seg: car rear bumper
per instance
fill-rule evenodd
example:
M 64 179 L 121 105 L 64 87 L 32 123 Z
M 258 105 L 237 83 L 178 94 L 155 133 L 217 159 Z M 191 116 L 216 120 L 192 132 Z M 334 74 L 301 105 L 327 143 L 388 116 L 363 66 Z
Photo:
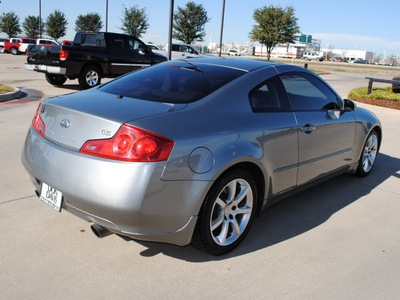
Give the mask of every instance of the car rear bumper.
M 51 66 L 39 64 L 32 64 L 26 63 L 25 65 L 25 69 L 32 71 L 42 72 L 47 73 L 63 75 L 67 74 L 66 73 L 66 68 L 64 67 L 55 66 Z
M 39 193 L 42 181 L 63 193 L 62 208 L 88 221 L 96 223 L 113 232 L 141 240 L 172 243 L 178 245 L 186 245 L 190 242 L 196 223 L 197 215 L 201 205 L 204 190 L 209 182 L 197 181 L 162 181 L 161 176 L 165 166 L 165 162 L 145 163 L 114 161 L 90 156 L 60 147 L 41 137 L 31 128 L 28 133 L 22 155 L 22 161 L 25 167 L 32 177 L 32 181 Z

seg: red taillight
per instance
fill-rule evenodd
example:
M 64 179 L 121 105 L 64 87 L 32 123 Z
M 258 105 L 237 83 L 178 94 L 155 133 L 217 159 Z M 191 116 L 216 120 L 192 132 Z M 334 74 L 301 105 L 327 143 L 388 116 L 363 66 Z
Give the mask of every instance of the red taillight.
M 127 161 L 144 162 L 150 162 L 167 160 L 168 159 L 174 145 L 173 141 L 161 136 L 124 124 L 120 128 L 113 138 L 110 139 L 94 140 L 87 141 L 80 150 L 81 153 L 110 159 Z
M 61 48 L 60 51 L 60 61 L 65 61 L 67 58 L 69 54 L 69 51 L 67 50 L 65 50 Z
M 40 116 L 40 112 L 41 104 L 39 104 L 39 105 L 36 112 L 32 122 L 32 125 L 35 131 L 43 137 L 44 137 L 45 131 L 45 125 L 41 117 Z

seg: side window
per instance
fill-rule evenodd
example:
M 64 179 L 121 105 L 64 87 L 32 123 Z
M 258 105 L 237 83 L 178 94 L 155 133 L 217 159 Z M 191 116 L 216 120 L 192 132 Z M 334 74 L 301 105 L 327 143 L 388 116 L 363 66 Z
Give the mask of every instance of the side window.
M 125 43 L 123 38 L 119 37 L 116 37 L 112 39 L 112 48 L 115 50 L 121 50 L 125 49 Z
M 290 101 L 291 107 L 296 111 L 330 109 L 339 109 L 337 97 L 322 81 L 308 73 L 296 72 L 282 74 L 281 77 L 282 81 Z
M 187 46 L 183 46 L 183 48 L 182 46 L 183 52 L 187 53 L 194 54 L 195 52 L 192 48 Z
M 179 45 L 172 45 L 171 51 L 180 51 L 180 50 L 179 47 L 180 49 Z
M 100 33 L 98 34 L 82 34 L 81 41 L 81 45 L 86 46 L 105 47 L 105 45 L 104 36 Z
M 260 84 L 250 91 L 249 98 L 252 108 L 254 112 L 263 112 L 286 111 L 291 111 L 290 106 L 287 100 L 287 97 L 284 96 L 284 89 L 282 85 L 281 81 L 277 75 L 267 80 Z

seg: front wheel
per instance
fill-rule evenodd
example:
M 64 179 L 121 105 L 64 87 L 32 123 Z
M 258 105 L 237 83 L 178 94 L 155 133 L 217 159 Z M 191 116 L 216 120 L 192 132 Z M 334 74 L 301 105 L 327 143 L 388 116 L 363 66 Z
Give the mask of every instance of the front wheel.
M 97 67 L 93 66 L 88 66 L 84 67 L 81 73 L 78 78 L 79 84 L 81 88 L 86 89 L 94 87 L 100 84 L 101 80 L 101 73 L 100 71 Z
M 67 78 L 65 76 L 61 75 L 50 74 L 46 73 L 45 76 L 46 80 L 51 84 L 57 86 L 61 86 L 66 82 Z
M 5 51 L 4 47 L 0 47 L 0 53 L 5 53 Z
M 369 175 L 375 163 L 377 155 L 378 155 L 379 147 L 379 138 L 377 133 L 374 129 L 369 135 L 364 145 L 362 154 L 361 155 L 358 165 L 356 173 L 357 176 L 363 177 Z
M 192 242 L 195 247 L 204 252 L 214 255 L 222 255 L 228 253 L 240 244 L 247 234 L 254 219 L 257 205 L 257 185 L 252 175 L 247 171 L 243 169 L 235 169 L 225 174 L 216 181 L 210 190 L 202 206 L 194 233 Z

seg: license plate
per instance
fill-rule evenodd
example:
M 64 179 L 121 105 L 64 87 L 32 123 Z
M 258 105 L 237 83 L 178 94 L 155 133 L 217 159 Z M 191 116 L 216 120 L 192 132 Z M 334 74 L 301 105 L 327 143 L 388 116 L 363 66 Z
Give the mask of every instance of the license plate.
M 60 212 L 61 211 L 62 201 L 62 193 L 54 188 L 50 186 L 45 183 L 42 183 L 41 193 L 40 196 L 40 200 L 41 200 L 58 211 Z
M 47 66 L 45 65 L 39 65 L 39 69 L 43 71 L 46 71 L 47 70 Z

